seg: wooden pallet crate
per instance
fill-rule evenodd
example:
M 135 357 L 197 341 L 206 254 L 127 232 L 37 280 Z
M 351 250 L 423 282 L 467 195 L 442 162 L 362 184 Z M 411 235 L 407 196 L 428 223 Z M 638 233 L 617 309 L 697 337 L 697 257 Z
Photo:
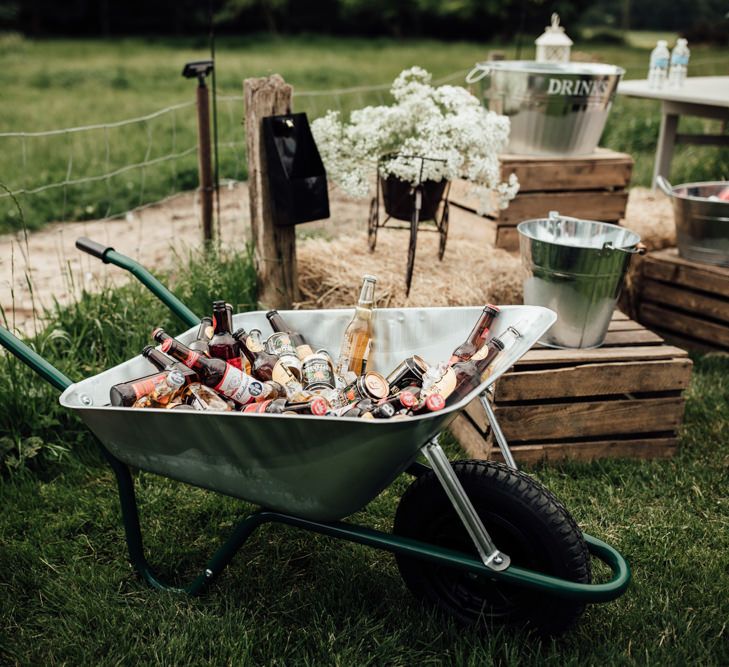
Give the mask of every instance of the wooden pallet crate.
M 676 248 L 648 253 L 641 262 L 637 301 L 638 320 L 667 339 L 689 349 L 705 351 L 720 350 L 729 352 L 729 268 L 697 263 L 680 257 Z
M 599 148 L 593 155 L 567 158 L 500 155 L 502 179 L 515 172 L 520 182 L 519 194 L 503 212 L 493 208 L 481 216 L 477 214 L 478 202 L 468 181 L 458 179 L 452 183 L 449 196 L 451 217 L 455 220 L 487 226 L 493 245 L 510 250 L 518 250 L 518 234 L 515 225 L 524 220 L 546 216 L 550 210 L 556 210 L 565 215 L 616 223 L 624 217 L 633 162 L 630 155 Z
M 496 383 L 494 394 L 494 411 L 515 457 L 520 463 L 569 458 L 584 460 L 617 457 L 650 458 L 671 456 L 677 450 L 679 429 L 683 420 L 685 400 L 682 394 L 690 382 L 692 363 L 684 349 L 665 344 L 662 338 L 616 310 L 603 347 L 590 350 L 575 349 L 565 350 L 536 346 Z M 474 401 L 452 424 L 451 431 L 471 457 L 501 459 L 498 449 L 492 441 L 485 413 L 479 401 Z

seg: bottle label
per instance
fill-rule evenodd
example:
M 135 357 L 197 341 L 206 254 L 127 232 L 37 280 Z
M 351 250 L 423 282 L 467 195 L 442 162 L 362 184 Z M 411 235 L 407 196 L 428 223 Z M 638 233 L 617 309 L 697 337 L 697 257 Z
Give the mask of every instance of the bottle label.
M 236 356 L 226 360 L 228 364 L 230 364 L 239 369 L 239 370 L 243 370 L 242 364 L 242 360 L 240 356 Z
M 312 386 L 319 388 L 327 387 L 334 388 L 335 382 L 333 370 L 327 358 L 322 355 L 312 355 L 302 364 L 302 380 L 305 387 L 308 388 Z
M 427 395 L 438 394 L 445 399 L 453 392 L 456 386 L 456 374 L 452 367 L 449 367 L 438 381 L 435 382 L 427 391 Z
M 298 358 L 296 350 L 288 334 L 284 332 L 278 332 L 270 335 L 266 342 L 266 349 L 270 354 L 274 354 L 278 356 L 287 355 L 292 355 Z
M 227 364 L 225 372 L 220 382 L 214 389 L 219 392 L 238 403 L 245 405 L 253 401 L 256 397 L 261 395 L 264 390 L 262 383 L 247 375 L 230 364 Z
M 131 385 L 131 389 L 134 391 L 135 397 L 137 400 L 149 394 L 154 390 L 157 383 L 166 379 L 166 373 L 162 373 L 137 382 L 136 382 Z
M 186 358 L 182 360 L 185 365 L 192 368 L 199 359 L 201 354 L 193 350 L 191 350 L 187 353 Z

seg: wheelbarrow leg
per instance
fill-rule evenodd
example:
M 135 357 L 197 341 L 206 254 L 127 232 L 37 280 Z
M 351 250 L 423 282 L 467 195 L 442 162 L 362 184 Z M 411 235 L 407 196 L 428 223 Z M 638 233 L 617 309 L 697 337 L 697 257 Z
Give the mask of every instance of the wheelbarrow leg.
M 202 572 L 186 587 L 176 587 L 166 583 L 156 576 L 145 557 L 133 479 L 129 467 L 114 457 L 106 448 L 102 447 L 104 455 L 114 471 L 117 482 L 127 545 L 131 564 L 144 581 L 155 589 L 176 593 L 199 594 L 214 581 L 241 548 L 250 535 L 262 521 L 257 516 L 247 517 L 240 521 L 229 538 L 215 553 Z
M 421 449 L 429 463 L 473 541 L 484 565 L 490 569 L 498 571 L 505 570 L 510 564 L 509 556 L 499 551 L 489 534 L 460 482 L 454 473 L 449 460 L 438 442 L 437 435 Z
M 493 432 L 494 437 L 498 445 L 505 462 L 511 469 L 518 470 L 517 465 L 514 459 L 506 439 L 502 431 L 487 395 L 492 390 L 488 389 L 479 396 L 479 398 L 484 410 Z

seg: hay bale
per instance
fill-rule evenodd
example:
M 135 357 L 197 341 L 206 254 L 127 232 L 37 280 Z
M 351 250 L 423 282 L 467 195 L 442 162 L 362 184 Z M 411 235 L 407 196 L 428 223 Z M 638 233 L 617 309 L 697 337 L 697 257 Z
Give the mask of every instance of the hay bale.
M 438 261 L 438 234 L 420 232 L 418 236 L 414 273 L 409 299 L 405 295 L 405 274 L 409 234 L 403 231 L 379 230 L 375 253 L 368 252 L 366 233 L 358 231 L 337 239 L 309 238 L 300 243 L 297 252 L 299 283 L 302 299 L 296 306 L 302 308 L 351 307 L 357 300 L 362 274 L 372 273 L 378 277 L 377 300 L 379 307 L 409 307 L 479 305 L 489 302 L 504 304 L 518 304 L 522 302 L 521 267 L 519 257 L 455 233 L 449 238 L 443 262 Z

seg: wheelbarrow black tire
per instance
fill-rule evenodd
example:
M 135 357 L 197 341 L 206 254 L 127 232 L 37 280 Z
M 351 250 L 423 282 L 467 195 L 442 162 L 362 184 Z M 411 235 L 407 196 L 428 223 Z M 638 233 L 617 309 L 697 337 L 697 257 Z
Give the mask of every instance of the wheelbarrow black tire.
M 513 470 L 502 464 L 488 461 L 464 461 L 452 463 L 453 469 L 498 548 L 511 557 L 513 564 L 580 583 L 588 583 L 592 580 L 589 553 L 578 526 L 559 500 L 538 482 L 522 472 Z M 513 585 L 498 584 L 489 579 L 420 559 L 397 555 L 397 563 L 404 581 L 416 597 L 441 609 L 464 624 L 529 626 L 543 635 L 557 635 L 569 628 L 583 612 L 584 604 Z M 394 532 L 399 535 L 477 555 L 474 545 L 434 473 L 429 471 L 415 480 L 403 496 L 396 513 Z

